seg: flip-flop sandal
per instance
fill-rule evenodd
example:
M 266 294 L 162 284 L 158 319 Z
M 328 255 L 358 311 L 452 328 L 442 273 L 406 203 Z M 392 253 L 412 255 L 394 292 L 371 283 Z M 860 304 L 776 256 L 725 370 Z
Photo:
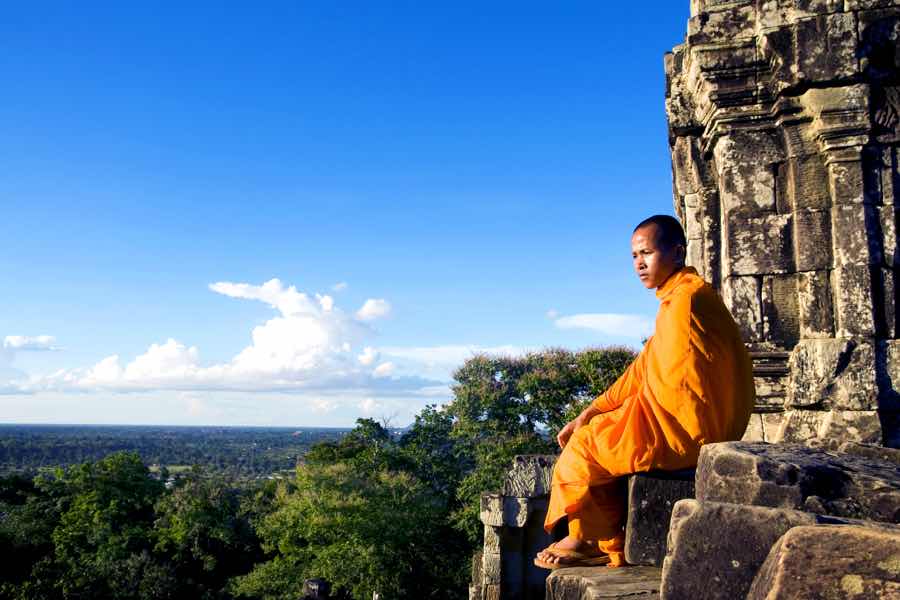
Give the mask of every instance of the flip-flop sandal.
M 560 568 L 599 566 L 610 564 L 610 556 L 604 553 L 596 554 L 587 554 L 573 550 L 556 548 L 556 543 L 553 543 L 542 551 L 560 558 L 571 559 L 564 562 L 550 563 L 536 557 L 533 562 L 537 566 L 541 568 L 553 570 Z

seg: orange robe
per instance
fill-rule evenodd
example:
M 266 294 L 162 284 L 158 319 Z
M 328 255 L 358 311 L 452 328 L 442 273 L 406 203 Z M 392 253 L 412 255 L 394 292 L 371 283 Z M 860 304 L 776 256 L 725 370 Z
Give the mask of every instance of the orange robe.
M 656 291 L 660 303 L 655 332 L 623 375 L 592 403 L 601 413 L 574 432 L 556 463 L 545 529 L 549 532 L 561 517 L 568 515 L 570 536 L 597 543 L 601 550 L 610 554 L 613 565 L 623 563 L 625 499 L 622 476 L 650 470 L 676 470 L 695 466 L 702 444 L 740 439 L 748 423 L 755 399 L 751 362 L 737 326 L 718 294 L 688 266 L 672 274 Z

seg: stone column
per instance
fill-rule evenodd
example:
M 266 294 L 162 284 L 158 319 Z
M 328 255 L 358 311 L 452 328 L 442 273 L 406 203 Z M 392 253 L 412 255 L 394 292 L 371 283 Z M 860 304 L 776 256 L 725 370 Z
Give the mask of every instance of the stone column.
M 535 555 L 554 540 L 542 529 L 547 510 L 553 466 L 557 457 L 550 455 L 516 456 L 499 493 L 482 495 L 480 517 L 484 527 L 484 542 L 482 550 L 473 560 L 473 580 L 470 586 L 470 600 L 498 600 L 502 599 L 543 600 L 548 571 L 535 567 L 532 562 Z

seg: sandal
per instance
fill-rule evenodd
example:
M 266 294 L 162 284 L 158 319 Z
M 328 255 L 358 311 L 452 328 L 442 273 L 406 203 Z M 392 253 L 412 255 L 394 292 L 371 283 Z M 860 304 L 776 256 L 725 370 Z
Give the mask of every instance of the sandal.
M 552 543 L 542 551 L 559 558 L 569 559 L 564 562 L 550 563 L 536 557 L 533 562 L 535 566 L 546 569 L 554 570 L 560 568 L 600 566 L 610 564 L 610 555 L 603 553 L 589 554 L 573 550 L 563 549 L 557 548 L 557 543 Z

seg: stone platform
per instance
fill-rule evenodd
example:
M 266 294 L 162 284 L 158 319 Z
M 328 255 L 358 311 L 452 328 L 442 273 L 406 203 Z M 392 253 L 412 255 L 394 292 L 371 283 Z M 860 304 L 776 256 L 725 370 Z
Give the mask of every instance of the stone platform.
M 593 600 L 623 598 L 638 600 L 658 599 L 662 571 L 657 567 L 639 566 L 632 566 L 620 568 L 609 568 L 604 566 L 587 568 L 565 568 L 555 570 L 547 579 L 546 585 L 547 597 L 556 600 Z

